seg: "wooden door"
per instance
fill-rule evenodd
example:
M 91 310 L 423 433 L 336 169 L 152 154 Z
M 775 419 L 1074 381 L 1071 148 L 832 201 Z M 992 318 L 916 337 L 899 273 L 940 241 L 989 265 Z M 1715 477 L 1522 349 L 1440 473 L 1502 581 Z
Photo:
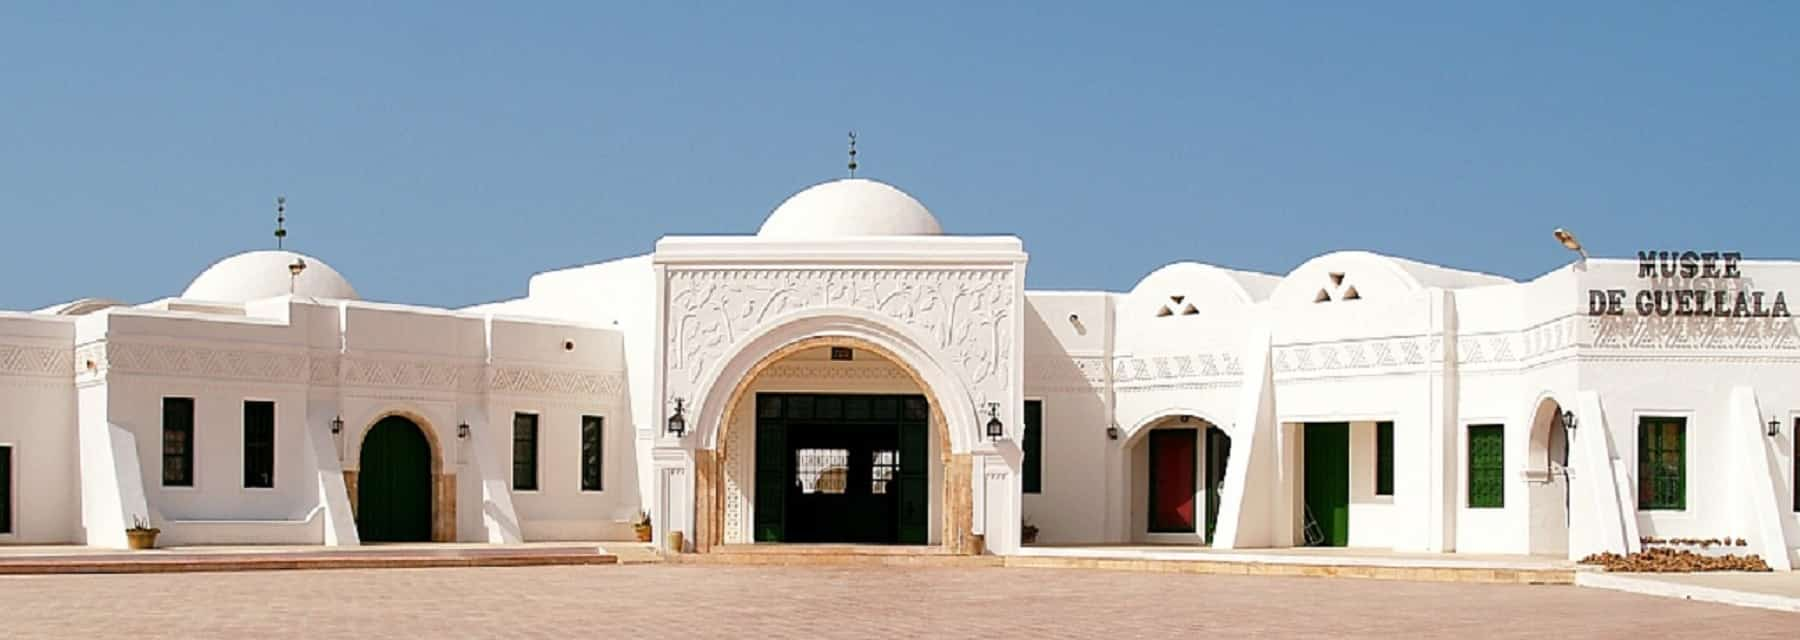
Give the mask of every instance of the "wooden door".
M 1153 533 L 1167 533 L 1194 532 L 1196 521 L 1196 429 L 1158 429 L 1149 433 L 1150 487 L 1150 516 L 1147 529 Z
M 358 501 L 356 519 L 360 538 L 367 542 L 398 541 L 429 541 L 431 533 L 431 484 L 430 447 L 419 427 L 409 420 L 397 416 L 383 419 L 370 429 L 364 439 L 359 460 L 360 468 L 357 480 Z
M 1347 546 L 1348 532 L 1349 476 L 1349 425 L 1345 423 L 1315 423 L 1306 425 L 1304 436 L 1304 501 L 1311 519 L 1317 525 L 1318 539 L 1306 542 L 1323 546 Z

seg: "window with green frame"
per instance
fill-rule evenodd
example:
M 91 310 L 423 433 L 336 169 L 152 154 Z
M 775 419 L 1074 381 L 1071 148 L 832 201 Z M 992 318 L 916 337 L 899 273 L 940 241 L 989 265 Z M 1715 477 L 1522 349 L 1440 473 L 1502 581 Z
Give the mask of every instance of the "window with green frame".
M 1022 493 L 1035 494 L 1041 493 L 1042 469 L 1042 400 L 1026 400 L 1024 406 L 1024 433 L 1021 447 L 1023 452 L 1023 468 Z
M 516 412 L 513 427 L 513 491 L 533 491 L 538 489 L 538 470 L 537 466 L 538 440 L 538 415 Z
M 1638 509 L 1643 510 L 1685 510 L 1685 435 L 1686 419 L 1681 417 L 1660 417 L 1644 416 L 1639 418 L 1638 441 Z
M 1375 494 L 1381 496 L 1392 496 L 1394 492 L 1394 458 L 1393 423 L 1385 421 L 1376 423 L 1376 471 Z
M 1485 424 L 1468 426 L 1468 508 L 1504 508 L 1504 426 L 1495 424 Z

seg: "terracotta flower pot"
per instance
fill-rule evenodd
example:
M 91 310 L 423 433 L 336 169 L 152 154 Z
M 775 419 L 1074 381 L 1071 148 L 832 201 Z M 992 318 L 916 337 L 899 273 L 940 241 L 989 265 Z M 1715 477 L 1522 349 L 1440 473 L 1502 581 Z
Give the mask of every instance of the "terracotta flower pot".
M 128 542 L 128 547 L 133 550 L 140 550 L 155 548 L 155 540 L 160 530 L 152 529 L 146 530 L 127 530 Z
M 652 528 L 649 526 L 640 525 L 634 527 L 637 542 L 650 542 L 652 538 Z

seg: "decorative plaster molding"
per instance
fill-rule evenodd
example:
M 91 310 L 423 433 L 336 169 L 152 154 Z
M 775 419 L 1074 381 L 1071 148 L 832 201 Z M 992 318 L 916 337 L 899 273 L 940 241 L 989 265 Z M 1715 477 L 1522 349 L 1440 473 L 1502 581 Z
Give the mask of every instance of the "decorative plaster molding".
M 72 348 L 11 344 L 0 344 L 0 374 L 42 377 L 70 377 L 74 369 Z
M 1800 327 L 1793 318 L 1652 317 L 1605 316 L 1588 318 L 1589 347 L 1606 349 L 1633 349 L 1683 352 L 1704 351 L 1739 352 L 1750 351 L 1800 351 Z
M 812 363 L 780 363 L 764 369 L 759 376 L 772 379 L 794 380 L 798 379 L 819 380 L 893 380 L 910 381 L 911 377 L 905 370 L 897 366 L 884 363 L 873 364 L 863 363 Z
M 1274 370 L 1278 374 L 1301 373 L 1329 373 L 1375 369 L 1401 369 L 1422 367 L 1442 356 L 1442 338 L 1438 336 L 1410 336 L 1390 338 L 1315 344 L 1276 346 L 1272 350 Z
M 936 352 L 945 364 L 963 378 L 977 403 L 989 397 L 1006 397 L 1010 382 L 1017 284 L 1010 268 L 954 269 L 880 269 L 856 268 L 780 269 L 730 268 L 722 269 L 678 269 L 667 271 L 666 360 L 667 394 L 671 397 L 688 395 L 701 385 L 706 370 L 730 356 L 726 350 L 748 335 L 791 312 L 819 308 L 846 308 L 879 315 L 927 336 L 930 343 L 919 346 Z
M 472 392 L 481 390 L 483 385 L 483 366 L 478 364 L 438 361 L 386 359 L 374 359 L 348 354 L 343 357 L 342 384 L 349 386 L 372 386 Z
M 565 369 L 545 369 L 505 366 L 494 366 L 488 389 L 495 392 L 546 395 L 611 396 L 623 394 L 627 381 L 621 372 Z
M 1122 385 L 1129 385 L 1133 383 L 1178 380 L 1192 380 L 1222 377 L 1241 376 L 1243 372 L 1239 355 L 1229 352 L 1223 352 L 1143 356 L 1114 359 L 1114 381 Z
M 288 383 L 306 382 L 309 373 L 308 358 L 305 354 L 268 351 L 216 349 L 193 346 L 108 341 L 105 346 L 104 359 L 106 370 L 111 372 L 205 378 L 246 379 Z

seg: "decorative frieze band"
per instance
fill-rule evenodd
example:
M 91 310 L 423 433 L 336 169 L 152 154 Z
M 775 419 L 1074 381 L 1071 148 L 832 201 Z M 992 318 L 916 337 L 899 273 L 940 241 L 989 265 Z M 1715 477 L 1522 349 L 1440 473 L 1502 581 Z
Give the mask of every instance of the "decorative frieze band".
M 0 375 L 12 375 L 42 377 L 57 377 L 68 378 L 73 370 L 71 349 L 66 348 L 8 344 L 0 344 Z

